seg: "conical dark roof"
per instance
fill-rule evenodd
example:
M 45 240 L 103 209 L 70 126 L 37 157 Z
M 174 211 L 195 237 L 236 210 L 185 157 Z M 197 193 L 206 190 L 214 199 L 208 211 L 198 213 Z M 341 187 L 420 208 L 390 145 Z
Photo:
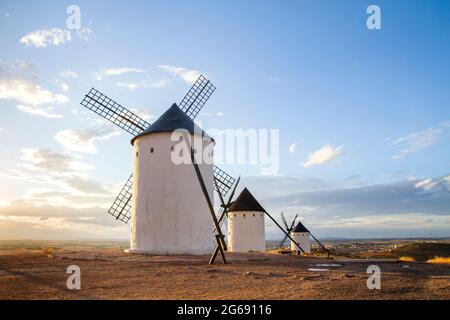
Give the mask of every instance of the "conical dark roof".
M 309 230 L 299 221 L 296 226 L 292 232 L 297 233 L 303 233 L 308 232 L 309 234 Z
M 228 212 L 248 211 L 267 212 L 253 196 L 247 188 L 244 188 L 243 190 L 237 198 L 232 204 L 228 210 Z
M 203 130 L 194 123 L 191 118 L 189 118 L 175 103 L 165 112 L 148 128 L 136 136 L 131 140 L 131 144 L 133 144 L 135 139 L 141 136 L 156 132 L 172 132 L 178 129 L 184 129 L 193 134 L 198 134 L 200 133 L 204 136 L 212 140 Z

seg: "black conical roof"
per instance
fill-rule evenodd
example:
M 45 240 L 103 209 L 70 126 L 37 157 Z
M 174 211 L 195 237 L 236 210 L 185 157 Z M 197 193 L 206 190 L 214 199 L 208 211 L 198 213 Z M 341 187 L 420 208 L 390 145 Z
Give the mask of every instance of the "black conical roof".
M 292 232 L 296 233 L 300 233 L 309 232 L 309 230 L 299 221 L 296 226 Z
M 212 140 L 201 128 L 197 126 L 191 118 L 190 118 L 174 103 L 171 107 L 158 118 L 152 125 L 142 132 L 136 136 L 131 140 L 131 144 L 133 144 L 135 139 L 138 137 L 152 133 L 159 132 L 172 132 L 178 129 L 184 129 L 193 134 L 197 134 L 201 133 L 203 137 L 204 136 Z
M 247 188 L 244 188 L 243 190 L 237 198 L 232 204 L 228 210 L 228 212 L 248 211 L 267 212 L 253 196 Z

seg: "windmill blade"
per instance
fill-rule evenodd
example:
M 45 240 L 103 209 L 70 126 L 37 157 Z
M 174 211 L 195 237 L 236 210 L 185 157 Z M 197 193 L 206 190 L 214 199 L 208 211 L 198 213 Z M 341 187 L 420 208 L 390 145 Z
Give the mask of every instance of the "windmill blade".
M 133 181 L 133 175 L 131 175 L 126 182 L 124 186 L 121 190 L 119 194 L 116 198 L 108 212 L 116 218 L 116 220 L 119 220 L 127 224 L 131 217 L 131 204 Z
M 236 180 L 228 174 L 221 169 L 214 165 L 213 170 L 214 177 L 215 181 L 215 190 L 220 193 L 223 197 L 227 194 L 234 184 Z
M 285 236 L 281 242 L 280 241 L 279 247 L 281 248 L 285 242 L 288 237 L 286 234 Z
M 290 229 L 289 227 L 289 231 L 292 231 L 295 227 L 295 223 L 298 216 L 298 215 L 297 213 L 293 220 Z
M 281 212 L 281 217 L 283 222 L 285 226 L 287 231 L 289 232 L 289 228 L 286 220 L 284 216 L 284 214 L 285 213 Z
M 137 115 L 119 104 L 94 88 L 91 89 L 81 102 L 80 104 L 120 127 L 121 128 L 135 136 L 150 126 L 150 124 Z
M 202 75 L 201 74 L 194 84 L 190 89 L 182 100 L 179 105 L 180 109 L 186 113 L 192 120 L 196 117 L 199 112 L 203 107 L 216 88 L 209 80 Z

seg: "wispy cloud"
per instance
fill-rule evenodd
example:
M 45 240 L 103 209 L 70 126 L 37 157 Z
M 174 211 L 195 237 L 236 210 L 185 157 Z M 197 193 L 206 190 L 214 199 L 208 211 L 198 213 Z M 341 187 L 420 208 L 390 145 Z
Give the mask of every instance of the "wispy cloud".
M 168 80 L 160 79 L 162 80 L 152 81 L 146 81 L 146 80 L 135 82 L 137 81 L 120 81 L 116 83 L 117 86 L 124 87 L 130 90 L 135 90 L 139 88 L 160 88 L 164 87 L 168 84 Z
M 297 144 L 295 141 L 294 143 L 290 144 L 289 147 L 289 151 L 292 155 L 293 154 L 296 152 Z
M 69 206 L 75 208 L 83 208 L 97 206 L 107 207 L 110 203 L 111 199 L 118 190 L 119 186 L 104 185 L 94 180 L 90 179 L 87 172 L 95 167 L 83 161 L 77 154 L 60 153 L 47 149 L 32 149 L 22 149 L 17 167 L 0 174 L 3 177 L 26 181 L 33 186 L 17 199 L 34 205 L 51 206 Z
M 61 94 L 55 94 L 50 91 L 43 88 L 39 85 L 29 80 L 23 79 L 0 79 L 0 99 L 15 100 L 22 103 L 35 106 L 44 104 L 65 103 L 69 101 L 68 97 Z
M 445 176 L 436 178 L 431 178 L 417 179 L 417 181 L 414 186 L 415 188 L 420 189 L 427 192 L 449 192 L 450 194 L 450 175 Z
M 63 78 L 76 79 L 78 75 L 77 74 L 76 72 L 69 70 L 65 70 L 60 73 L 59 72 L 59 76 Z
M 174 76 L 178 77 L 182 79 L 186 82 L 190 84 L 193 84 L 201 74 L 199 71 L 195 70 L 190 70 L 186 68 L 174 66 L 172 65 L 159 65 L 158 67 L 163 70 Z
M 343 146 L 334 147 L 329 144 L 327 144 L 321 148 L 311 153 L 309 153 L 308 160 L 302 165 L 307 168 L 316 165 L 329 163 L 331 162 L 335 162 L 343 153 Z
M 201 112 L 201 115 L 204 116 L 216 116 L 221 117 L 225 114 L 223 112 L 219 112 L 219 111 L 214 113 L 212 112 Z
M 28 47 L 32 46 L 38 48 L 42 48 L 51 45 L 57 46 L 71 41 L 71 34 L 69 30 L 62 29 L 56 28 L 52 28 L 50 29 L 44 29 L 31 32 L 21 37 L 22 38 L 18 41 L 22 44 Z
M 66 129 L 59 132 L 55 135 L 55 139 L 64 146 L 65 150 L 84 153 L 90 153 L 92 154 L 97 152 L 96 142 L 101 141 L 108 140 L 115 136 L 120 135 L 120 131 L 117 128 L 108 126 L 109 127 L 103 127 L 91 129 Z
M 17 109 L 21 111 L 32 115 L 39 116 L 52 119 L 62 118 L 63 116 L 59 114 L 53 113 L 53 109 L 50 107 L 35 107 L 20 105 L 16 105 Z
M 74 34 L 79 38 L 86 41 L 91 39 L 92 34 L 92 30 L 88 27 L 84 27 L 73 32 L 67 29 L 53 28 L 37 30 L 26 34 L 20 38 L 19 43 L 27 47 L 44 48 L 48 46 L 58 46 L 67 43 L 71 42 Z
M 408 155 L 430 147 L 438 143 L 441 137 L 443 131 L 442 128 L 429 128 L 419 132 L 415 132 L 402 137 L 396 139 L 391 142 L 391 146 L 401 148 L 398 153 L 393 156 L 394 160 L 402 159 Z
M 96 80 L 102 80 L 110 76 L 114 76 L 121 75 L 127 73 L 142 73 L 146 71 L 144 70 L 139 68 L 129 67 L 111 67 L 113 68 L 108 68 L 102 69 L 94 73 L 94 76 Z

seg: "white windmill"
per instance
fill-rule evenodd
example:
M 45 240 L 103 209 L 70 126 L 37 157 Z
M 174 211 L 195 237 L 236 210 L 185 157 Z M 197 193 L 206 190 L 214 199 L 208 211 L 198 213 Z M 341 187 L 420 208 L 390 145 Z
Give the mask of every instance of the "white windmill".
M 290 239 L 290 252 L 297 254 L 311 254 L 311 241 L 310 237 L 312 237 L 323 250 L 330 256 L 331 252 L 305 227 L 300 220 L 297 224 L 296 222 L 298 215 L 297 213 L 289 226 L 287 222 L 282 211 L 281 216 L 282 220 L 285 226 L 285 236 L 280 243 L 279 246 L 281 249 L 288 238 Z
M 222 201 L 235 182 L 235 179 L 205 159 L 197 159 L 204 156 L 205 152 L 199 152 L 194 162 L 195 170 L 188 164 L 175 164 L 171 158 L 176 142 L 171 139 L 172 132 L 178 129 L 185 130 L 193 141 L 194 136 L 200 137 L 202 149 L 212 148 L 214 141 L 192 122 L 216 88 L 202 74 L 185 96 L 179 105 L 174 104 L 152 125 L 95 89 L 91 89 L 81 102 L 82 105 L 110 121 L 133 135 L 131 142 L 133 146 L 133 172 L 118 195 L 108 212 L 118 220 L 126 223 L 131 219 L 131 227 L 130 252 L 164 254 L 204 254 L 212 251 L 214 244 L 212 235 L 217 220 L 212 208 L 213 190 L 214 186 Z M 220 228 L 215 228 L 219 235 L 215 237 L 218 243 L 224 243 Z M 212 152 L 205 156 L 212 157 Z M 193 149 L 192 156 L 197 151 Z M 199 180 L 202 188 L 199 188 Z M 212 220 L 210 214 L 214 215 Z
M 228 231 L 228 250 L 231 252 L 242 252 L 257 251 L 264 252 L 266 247 L 265 242 L 265 227 L 264 218 L 266 211 L 254 197 L 246 187 L 243 190 L 229 208 L 227 213 Z
M 299 221 L 295 227 L 291 232 L 291 236 L 293 240 L 290 245 L 292 253 L 293 252 L 297 252 L 295 253 L 300 254 L 298 250 L 297 245 L 298 243 L 303 250 L 305 254 L 310 254 L 311 252 L 311 248 L 310 233 L 308 229 Z

